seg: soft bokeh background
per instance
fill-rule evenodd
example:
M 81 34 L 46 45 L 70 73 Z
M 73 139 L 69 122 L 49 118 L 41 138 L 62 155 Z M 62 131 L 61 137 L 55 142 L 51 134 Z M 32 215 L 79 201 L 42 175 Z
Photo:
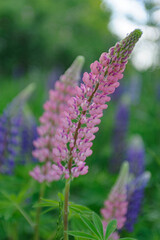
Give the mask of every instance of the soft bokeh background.
M 142 29 L 144 35 L 137 45 L 127 67 L 120 87 L 115 94 L 102 120 L 99 131 L 93 145 L 94 154 L 87 160 L 91 171 L 85 176 L 81 176 L 73 182 L 71 190 L 71 199 L 78 203 L 85 204 L 98 213 L 118 173 L 112 173 L 111 164 L 114 149 L 112 144 L 115 125 L 116 112 L 123 98 L 129 106 L 129 121 L 125 136 L 126 144 L 134 134 L 139 134 L 144 142 L 146 153 L 146 169 L 151 172 L 151 179 L 146 190 L 141 213 L 133 233 L 129 234 L 124 232 L 121 236 L 129 236 L 136 237 L 140 240 L 160 240 L 160 230 L 159 226 L 160 220 L 160 135 L 160 47 L 160 0 L 107 0 L 103 1 L 95 0 L 63 0 L 59 1 L 47 0 L 6 0 L 0 2 L 0 114 L 15 96 L 26 86 L 32 82 L 36 83 L 36 88 L 28 103 L 32 113 L 37 122 L 43 111 L 43 104 L 47 99 L 49 89 L 54 87 L 54 83 L 64 71 L 72 62 L 77 55 L 83 55 L 85 59 L 85 65 L 82 71 L 88 71 L 90 63 L 99 58 L 101 53 L 108 50 L 117 41 L 136 28 Z M 8 211 L 7 216 L 1 211 L 0 216 L 0 239 L 13 239 L 5 237 L 7 230 L 12 237 L 13 229 L 18 229 L 23 239 L 28 239 L 32 231 L 22 220 L 23 228 L 16 225 L 20 216 L 16 213 Z M 17 166 L 14 187 L 12 186 L 13 176 L 1 176 L 1 186 L 12 191 L 17 194 L 18 190 L 31 180 L 27 172 L 32 169 L 34 164 Z M 46 197 L 56 198 L 57 192 L 63 190 L 64 182 L 50 184 Z M 44 217 L 43 221 L 48 224 L 41 230 L 43 238 L 56 221 L 55 214 Z M 35 202 L 40 184 L 32 182 L 32 189 Z M 31 203 L 29 199 L 26 208 L 29 206 L 32 213 Z

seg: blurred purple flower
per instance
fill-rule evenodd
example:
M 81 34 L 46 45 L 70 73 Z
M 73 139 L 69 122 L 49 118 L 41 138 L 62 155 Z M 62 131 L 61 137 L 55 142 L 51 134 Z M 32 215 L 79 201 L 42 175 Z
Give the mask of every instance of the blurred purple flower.
M 54 86 L 56 82 L 62 74 L 63 70 L 63 68 L 61 67 L 55 67 L 50 74 L 48 78 L 47 86 L 48 90 L 53 89 L 54 89 Z
M 134 75 L 136 76 L 132 76 L 129 86 L 129 90 L 128 88 L 129 93 L 128 93 L 130 97 L 131 101 L 131 103 L 135 105 L 139 103 L 140 95 L 141 95 L 142 81 L 141 77 L 138 75 Z
M 112 157 L 110 161 L 110 171 L 113 172 L 118 172 L 122 163 L 124 160 L 126 148 L 126 136 L 128 131 L 129 121 L 129 111 L 130 113 L 129 104 L 129 100 L 126 96 L 125 98 L 123 98 L 119 105 L 118 105 L 115 117 L 115 125 L 113 131 L 112 145 L 113 149 Z
M 21 115 L 19 114 L 16 116 L 9 118 L 9 115 L 8 117 L 6 111 L 0 118 L 0 172 L 4 174 L 12 174 L 15 166 L 15 162 L 17 157 L 19 145 L 19 140 L 18 138 L 20 130 L 21 120 Z
M 17 163 L 18 165 L 20 157 L 22 162 L 24 161 L 24 157 L 22 156 L 22 152 L 29 152 L 31 158 L 32 160 L 32 156 L 31 153 L 33 148 L 33 144 L 32 143 L 35 136 L 35 129 L 33 133 L 32 129 L 33 125 L 30 124 L 30 122 L 26 121 L 26 115 L 24 112 L 24 108 L 26 101 L 32 92 L 34 88 L 34 87 L 33 83 L 26 88 L 17 96 L 8 105 L 1 116 L 0 117 L 0 173 L 5 174 L 12 174 Z M 27 127 L 29 127 L 30 131 L 28 130 L 24 130 L 25 125 L 23 125 L 27 122 Z M 31 131 L 31 135 L 30 140 L 27 135 Z
M 124 93 L 125 95 L 126 87 L 124 84 L 124 82 L 120 84 L 119 88 L 116 89 L 118 90 L 114 92 L 112 96 L 112 101 L 117 101 L 121 99 L 119 98 L 121 98 Z
M 150 173 L 148 172 L 144 172 L 145 158 L 145 151 L 143 142 L 140 136 L 134 136 L 131 141 L 128 148 L 127 153 L 127 160 L 129 163 L 130 169 L 130 173 L 133 179 L 130 182 L 127 186 L 127 188 L 128 210 L 126 215 L 127 219 L 125 224 L 125 228 L 128 232 L 132 232 L 134 228 L 134 224 L 136 223 L 144 198 L 144 190 L 150 178 Z
M 128 184 L 127 188 L 127 192 L 128 198 L 127 196 L 128 202 L 128 210 L 126 216 L 127 219 L 124 227 L 128 232 L 132 232 L 134 229 L 134 224 L 135 224 L 137 220 L 143 203 L 144 195 L 144 191 L 147 184 L 150 178 L 150 173 L 148 172 L 146 172 L 141 175 Z
M 21 127 L 20 140 L 20 150 L 19 159 L 21 164 L 24 164 L 30 161 L 38 162 L 37 161 L 32 155 L 32 151 L 34 150 L 33 142 L 37 137 L 38 136 L 37 131 L 37 125 L 34 118 L 33 117 L 26 121 L 25 117 L 24 119 L 23 117 L 23 123 Z
M 134 175 L 134 177 L 138 177 L 139 176 L 144 172 L 145 168 L 145 150 L 143 141 L 140 136 L 137 135 L 133 137 L 132 138 L 128 146 L 126 154 L 126 158 L 129 163 L 130 167 L 130 173 Z

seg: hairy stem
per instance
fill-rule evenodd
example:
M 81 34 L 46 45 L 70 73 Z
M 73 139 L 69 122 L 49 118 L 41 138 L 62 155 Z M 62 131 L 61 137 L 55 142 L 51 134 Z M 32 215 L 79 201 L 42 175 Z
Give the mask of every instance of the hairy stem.
M 68 226 L 68 205 L 69 199 L 70 183 L 70 178 L 66 180 L 65 189 L 64 204 L 64 214 L 63 212 L 64 216 L 63 214 L 64 228 L 64 240 L 68 240 L 68 232 L 67 234 Z
M 35 232 L 34 236 L 34 240 L 39 240 L 39 224 L 40 220 L 41 208 L 40 206 L 37 207 L 36 216 L 35 223 L 35 227 L 34 234 Z M 45 190 L 45 182 L 41 184 L 40 192 L 39 197 L 38 204 L 42 203 L 41 202 L 41 198 L 43 198 Z

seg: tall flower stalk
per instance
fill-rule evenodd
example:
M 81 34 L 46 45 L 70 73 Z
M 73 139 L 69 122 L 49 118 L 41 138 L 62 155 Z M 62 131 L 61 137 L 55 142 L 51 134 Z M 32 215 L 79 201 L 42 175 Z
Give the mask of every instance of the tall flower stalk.
M 109 95 L 112 94 L 119 85 L 119 80 L 123 78 L 123 73 L 131 53 L 136 43 L 141 36 L 142 32 L 138 29 L 130 33 L 126 38 L 119 42 L 109 50 L 109 53 L 104 52 L 100 57 L 99 61 L 96 61 L 90 65 L 91 71 L 90 73 L 85 72 L 83 75 L 83 84 L 79 87 L 75 85 L 72 89 L 65 86 L 66 77 L 57 82 L 55 91 L 50 92 L 50 99 L 44 106 L 45 112 L 40 121 L 42 125 L 38 130 L 40 137 L 35 143 L 36 150 L 33 152 L 34 156 L 38 158 L 44 164 L 41 170 L 38 166 L 29 174 L 40 182 L 58 180 L 62 177 L 66 178 L 65 196 L 64 205 L 64 240 L 68 240 L 67 228 L 68 230 L 68 210 L 69 184 L 72 178 L 88 173 L 88 167 L 85 162 L 86 158 L 92 154 L 92 150 L 91 149 L 95 135 L 94 134 L 100 129 L 95 125 L 99 125 L 101 121 L 100 119 L 103 115 L 103 110 L 109 106 L 106 103 L 110 101 Z M 67 99 L 66 96 L 66 89 L 67 91 Z
M 68 232 L 67 234 L 68 226 L 68 216 L 69 208 L 68 210 L 69 197 L 70 187 L 70 183 L 71 179 L 69 178 L 70 179 L 66 179 L 65 188 L 64 203 L 64 210 L 63 215 L 64 231 L 64 240 L 68 240 Z
M 79 87 L 75 87 L 75 96 L 68 100 L 68 106 L 63 114 L 63 120 L 60 124 L 60 126 L 56 131 L 55 138 L 54 138 L 52 154 L 55 162 L 54 167 L 59 175 L 59 176 L 63 176 L 67 179 L 86 174 L 88 171 L 88 167 L 85 162 L 86 158 L 92 154 L 91 148 L 93 139 L 95 138 L 94 134 L 98 131 L 98 127 L 96 127 L 101 121 L 100 119 L 103 115 L 103 110 L 108 107 L 105 103 L 110 101 L 110 97 L 108 95 L 112 94 L 119 85 L 118 79 L 119 80 L 123 78 L 123 72 L 128 61 L 128 59 L 136 43 L 142 34 L 140 30 L 135 30 L 123 40 L 110 49 L 108 53 L 103 53 L 100 58 L 99 62 L 96 61 L 90 65 L 91 71 L 89 74 L 85 72 L 82 79 L 84 83 Z M 65 224 L 64 233 L 64 240 L 68 240 L 67 230 L 68 214 L 67 216 L 69 188 L 65 190 L 65 207 L 64 220 Z
M 99 62 L 96 61 L 90 65 L 91 71 L 89 74 L 85 72 L 82 79 L 84 83 L 79 87 L 75 87 L 75 96 L 68 100 L 68 105 L 63 114 L 63 118 L 53 140 L 53 147 L 52 154 L 55 164 L 54 166 L 60 175 L 64 175 L 66 179 L 71 176 L 75 177 L 86 174 L 88 171 L 88 167 L 85 163 L 86 158 L 92 154 L 91 145 L 92 147 L 92 142 L 95 137 L 94 135 L 99 129 L 96 125 L 100 124 L 101 120 L 100 119 L 103 115 L 103 110 L 109 106 L 105 103 L 110 101 L 110 97 L 108 95 L 112 94 L 119 85 L 118 79 L 119 80 L 123 78 L 123 72 L 126 66 L 129 57 L 136 43 L 142 34 L 140 30 L 135 30 L 124 39 L 109 50 L 109 53 L 103 53 L 100 58 Z
M 54 160 L 52 154 L 52 147 L 56 130 L 62 120 L 62 114 L 67 105 L 67 101 L 75 94 L 75 87 L 78 83 L 80 76 L 81 70 L 84 63 L 84 59 L 82 56 L 78 56 L 67 71 L 60 77 L 59 81 L 56 82 L 54 90 L 50 90 L 49 95 L 49 99 L 44 105 L 44 112 L 40 120 L 41 126 L 37 128 L 39 136 L 34 142 L 35 151 L 33 149 L 33 156 L 39 160 L 43 164 L 42 167 L 36 166 L 33 171 L 30 172 L 30 175 L 36 180 L 41 183 L 39 200 L 39 204 L 44 195 L 44 191 L 46 182 L 50 182 L 60 179 L 60 175 L 56 168 L 56 167 L 53 163 Z M 38 207 L 37 209 L 35 221 L 35 234 L 34 239 L 37 240 L 39 239 L 39 227 L 41 207 Z M 68 186 L 70 185 L 65 184 Z

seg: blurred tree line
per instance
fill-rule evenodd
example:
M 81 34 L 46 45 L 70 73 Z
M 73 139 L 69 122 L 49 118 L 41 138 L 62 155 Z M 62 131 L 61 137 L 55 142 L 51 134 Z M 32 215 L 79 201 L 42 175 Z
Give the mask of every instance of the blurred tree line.
M 55 65 L 63 64 L 67 68 L 74 58 L 78 55 L 84 55 L 86 59 L 86 62 L 90 62 L 99 56 L 99 53 L 108 49 L 115 37 L 110 33 L 107 27 L 110 17 L 110 12 L 100 0 L 92 1 L 94 0 L 72 0 L 68 1 L 64 0 L 59 1 L 49 0 L 6 0 L 0 2 L 0 74 L 10 75 L 14 73 L 20 75 L 35 67 L 43 69 L 49 69 Z

